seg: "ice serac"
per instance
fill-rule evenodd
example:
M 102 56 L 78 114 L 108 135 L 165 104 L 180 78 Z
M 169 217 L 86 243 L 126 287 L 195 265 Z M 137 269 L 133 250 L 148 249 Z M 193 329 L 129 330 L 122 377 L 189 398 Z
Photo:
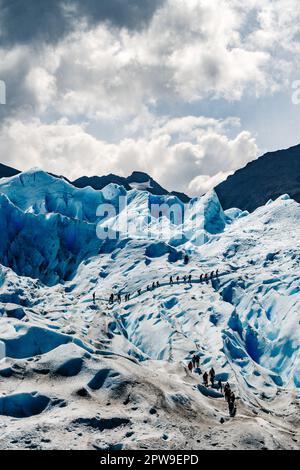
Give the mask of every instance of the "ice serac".
M 224 230 L 226 223 L 225 216 L 216 192 L 213 189 L 200 199 L 203 205 L 204 217 L 204 229 L 208 232 L 212 234 L 220 233 Z
M 77 266 L 88 256 L 96 255 L 100 247 L 100 242 L 95 235 L 95 226 L 84 221 L 64 217 L 59 214 L 42 214 L 36 215 L 24 212 L 9 201 L 5 195 L 0 195 L 0 228 L 2 235 L 0 241 L 0 260 L 3 265 L 10 267 L 19 275 L 40 279 L 48 285 L 53 285 L 60 281 L 69 279 L 75 274 Z

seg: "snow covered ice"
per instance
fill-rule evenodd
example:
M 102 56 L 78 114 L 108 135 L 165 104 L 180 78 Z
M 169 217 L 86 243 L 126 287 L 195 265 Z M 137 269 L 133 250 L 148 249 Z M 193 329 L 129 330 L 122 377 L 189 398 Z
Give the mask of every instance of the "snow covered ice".
M 0 380 L 1 448 L 129 449 L 299 449 L 300 345 L 300 286 L 299 269 L 300 205 L 285 195 L 259 208 L 252 214 L 233 208 L 223 212 L 215 192 L 193 200 L 187 209 L 175 196 L 155 196 L 135 188 L 127 192 L 122 186 L 110 185 L 98 192 L 91 188 L 77 189 L 63 179 L 55 178 L 38 169 L 0 181 Z M 230 382 L 238 398 L 236 418 L 229 418 L 226 401 L 216 390 L 204 387 L 201 374 L 212 367 L 216 370 L 216 378 Z M 185 219 L 171 221 L 148 212 L 153 203 L 185 210 Z M 107 301 L 112 292 L 131 293 L 130 301 L 110 305 Z M 200 371 L 189 373 L 186 365 L 195 352 L 200 355 Z M 220 270 L 220 276 L 207 283 L 199 283 L 200 274 Z M 109 217 L 98 210 L 104 203 L 117 208 Z M 175 281 L 190 273 L 193 280 L 192 284 Z M 160 281 L 160 287 L 150 292 L 145 287 Z M 117 236 L 106 239 L 99 237 L 99 232 Z M 126 201 L 126 207 L 117 207 L 121 197 Z M 186 251 L 191 258 L 187 266 L 184 261 Z M 170 274 L 174 279 L 174 286 L 169 285 Z

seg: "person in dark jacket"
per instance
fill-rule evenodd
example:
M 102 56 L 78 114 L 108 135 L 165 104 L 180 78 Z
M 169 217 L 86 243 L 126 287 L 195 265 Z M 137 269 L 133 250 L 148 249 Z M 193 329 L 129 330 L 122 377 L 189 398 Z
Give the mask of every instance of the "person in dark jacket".
M 213 387 L 214 387 L 215 373 L 214 368 L 212 367 L 209 372 L 210 381 L 212 386 Z
M 203 381 L 205 386 L 208 387 L 208 376 L 207 372 L 204 372 L 203 377 Z
M 224 395 L 225 399 L 229 404 L 229 401 L 231 393 L 231 389 L 229 384 L 228 381 L 225 385 L 224 390 Z

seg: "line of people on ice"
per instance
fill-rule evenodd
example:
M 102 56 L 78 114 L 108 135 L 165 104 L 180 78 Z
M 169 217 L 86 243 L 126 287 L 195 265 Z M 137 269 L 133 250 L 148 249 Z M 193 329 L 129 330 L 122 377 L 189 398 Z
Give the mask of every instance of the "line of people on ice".
M 183 275 L 182 278 L 178 275 L 176 277 L 171 275 L 168 283 L 172 286 L 176 283 L 179 284 L 181 280 L 185 283 L 193 283 L 193 278 L 191 274 L 187 275 Z M 207 283 L 215 278 L 219 277 L 219 270 L 217 269 L 216 271 L 212 271 L 210 274 L 206 273 L 207 274 L 201 274 L 199 279 L 200 283 Z M 116 294 L 112 293 L 109 298 L 109 303 L 112 304 L 117 302 L 121 303 L 122 299 L 121 293 Z M 161 286 L 160 281 L 153 281 L 152 285 L 147 285 L 146 290 L 148 292 L 150 292 Z M 131 294 L 128 293 L 123 296 L 126 303 L 130 300 Z M 138 289 L 137 294 L 139 297 L 142 293 L 142 289 Z M 93 302 L 95 303 L 96 300 L 95 293 L 93 295 Z
M 205 274 L 201 274 L 199 278 L 200 283 L 206 282 L 207 283 L 211 280 L 212 280 L 219 277 L 219 270 L 217 269 L 216 271 L 212 271 L 210 274 L 206 273 Z M 176 278 L 174 277 L 176 276 L 170 276 L 169 285 L 174 285 L 175 283 L 179 284 L 181 280 L 180 276 L 178 274 Z M 191 274 L 189 275 L 183 275 L 182 279 L 184 283 L 190 283 L 190 285 L 193 281 L 193 278 Z
M 210 383 L 212 388 L 216 388 L 222 394 L 224 389 L 224 395 L 225 399 L 228 404 L 229 414 L 233 418 L 236 414 L 237 409 L 236 406 L 236 398 L 234 393 L 231 389 L 230 384 L 227 382 L 224 387 L 221 379 L 215 384 L 216 378 L 216 374 L 213 367 L 207 372 L 206 370 L 203 374 L 203 380 L 204 386 L 208 388 Z M 189 361 L 188 366 L 189 371 L 191 372 L 195 369 L 199 369 L 200 363 L 200 359 L 198 355 L 193 355 L 192 359 Z
M 224 388 L 224 397 L 228 404 L 229 414 L 232 418 L 233 417 L 236 415 L 237 408 L 236 407 L 236 398 L 234 392 L 232 391 L 230 386 L 228 382 L 227 382 Z

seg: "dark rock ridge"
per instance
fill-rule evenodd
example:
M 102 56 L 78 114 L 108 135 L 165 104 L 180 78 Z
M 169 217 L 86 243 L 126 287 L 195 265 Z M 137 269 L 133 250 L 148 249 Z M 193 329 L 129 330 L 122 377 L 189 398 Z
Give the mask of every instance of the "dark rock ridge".
M 10 167 L 0 163 L 0 178 L 2 178 L 11 177 L 16 175 L 20 173 L 20 171 L 16 169 Z
M 154 179 L 150 177 L 147 173 L 135 171 L 130 176 L 126 177 L 121 177 L 117 175 L 111 174 L 103 176 L 98 176 L 88 177 L 84 176 L 72 182 L 75 187 L 82 188 L 89 186 L 91 186 L 93 189 L 100 190 L 109 184 L 112 183 L 123 186 L 126 190 L 130 190 L 133 187 L 137 187 L 137 189 L 143 189 L 154 195 L 173 195 L 178 197 L 182 202 L 186 203 L 190 201 L 189 197 L 183 193 L 177 192 L 170 192 L 157 183 Z
M 270 198 L 274 200 L 283 194 L 287 194 L 296 201 L 300 203 L 300 145 L 287 149 L 268 153 L 257 159 L 249 163 L 243 168 L 238 170 L 225 181 L 218 185 L 215 189 L 224 210 L 235 207 L 252 212 L 267 203 Z

